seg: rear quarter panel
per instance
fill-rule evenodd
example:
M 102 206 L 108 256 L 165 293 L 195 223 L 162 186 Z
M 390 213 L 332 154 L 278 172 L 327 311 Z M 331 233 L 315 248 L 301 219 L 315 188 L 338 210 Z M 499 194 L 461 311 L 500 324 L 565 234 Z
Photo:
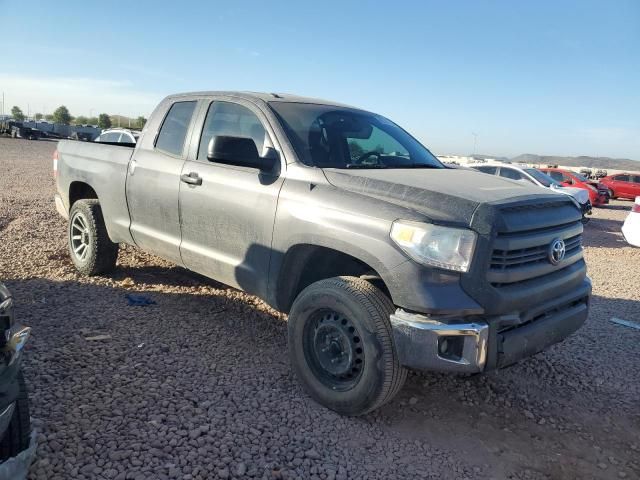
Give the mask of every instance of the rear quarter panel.
M 74 141 L 61 141 L 58 145 L 58 164 L 57 189 L 68 212 L 71 207 L 69 197 L 70 188 L 73 182 L 82 182 L 93 188 L 97 195 L 100 202 L 107 230 L 112 241 L 117 242 L 134 243 L 129 230 L 130 219 L 127 204 L 125 190 L 126 178 L 129 162 L 134 152 L 134 148 L 95 143 Z

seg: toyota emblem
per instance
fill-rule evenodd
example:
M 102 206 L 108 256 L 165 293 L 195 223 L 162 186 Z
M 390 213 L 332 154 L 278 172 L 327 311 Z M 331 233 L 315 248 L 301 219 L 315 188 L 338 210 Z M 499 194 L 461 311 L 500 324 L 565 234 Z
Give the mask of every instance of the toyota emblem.
M 548 254 L 548 258 L 551 264 L 557 265 L 564 259 L 566 251 L 565 244 L 562 239 L 555 239 L 550 243 Z

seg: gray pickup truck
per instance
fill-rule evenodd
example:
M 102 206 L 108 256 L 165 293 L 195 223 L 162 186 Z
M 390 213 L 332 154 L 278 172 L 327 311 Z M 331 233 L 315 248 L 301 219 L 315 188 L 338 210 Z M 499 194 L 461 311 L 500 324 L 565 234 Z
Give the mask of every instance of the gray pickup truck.
M 578 329 L 587 319 L 591 287 L 583 257 L 581 211 L 570 197 L 470 170 L 448 168 L 407 132 L 380 115 L 331 102 L 287 95 L 231 92 L 202 92 L 168 96 L 154 111 L 135 145 L 61 141 L 53 160 L 57 184 L 56 208 L 68 221 L 68 240 L 71 257 L 78 270 L 85 275 L 98 275 L 114 269 L 120 243 L 131 244 L 204 275 L 257 296 L 288 316 L 289 355 L 294 371 L 309 394 L 320 403 L 345 415 L 361 415 L 385 404 L 401 389 L 408 368 L 465 373 L 476 373 L 504 367 L 560 341 Z

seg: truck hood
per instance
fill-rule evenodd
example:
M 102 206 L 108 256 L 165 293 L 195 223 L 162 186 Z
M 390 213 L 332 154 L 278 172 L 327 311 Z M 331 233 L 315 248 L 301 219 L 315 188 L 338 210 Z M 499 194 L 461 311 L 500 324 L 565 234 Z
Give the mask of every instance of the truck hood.
M 558 194 L 554 194 L 538 187 L 471 170 L 461 169 L 394 169 L 356 170 L 352 171 L 332 169 L 324 169 L 327 180 L 335 187 L 369 196 L 417 211 L 436 222 L 471 225 L 474 212 L 480 204 L 502 204 L 517 200 L 525 200 L 534 197 L 558 198 Z

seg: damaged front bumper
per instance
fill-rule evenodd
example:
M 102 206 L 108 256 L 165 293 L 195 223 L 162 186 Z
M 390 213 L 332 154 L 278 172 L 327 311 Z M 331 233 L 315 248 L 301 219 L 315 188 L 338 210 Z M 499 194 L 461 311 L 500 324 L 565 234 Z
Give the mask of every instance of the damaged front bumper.
M 30 328 L 19 325 L 13 325 L 6 335 L 5 345 L 0 350 L 1 361 L 0 368 L 0 439 L 3 436 L 11 421 L 15 407 L 15 401 L 19 394 L 18 375 L 20 365 L 21 353 L 30 335 Z
M 410 313 L 400 309 L 390 316 L 396 350 L 401 364 L 406 367 L 421 370 L 439 371 L 461 373 L 475 373 L 508 366 L 524 358 L 531 356 L 564 339 L 580 328 L 588 317 L 591 282 L 585 279 L 580 288 L 545 303 L 522 315 L 513 314 L 485 318 L 475 315 L 472 322 L 464 318 L 447 318 L 445 322 L 424 314 Z
M 415 369 L 458 372 L 463 373 L 476 373 L 483 370 L 486 362 L 489 327 L 486 323 L 466 323 L 450 324 L 442 323 L 425 315 L 409 313 L 399 309 L 391 317 L 394 339 L 399 358 L 402 365 Z

